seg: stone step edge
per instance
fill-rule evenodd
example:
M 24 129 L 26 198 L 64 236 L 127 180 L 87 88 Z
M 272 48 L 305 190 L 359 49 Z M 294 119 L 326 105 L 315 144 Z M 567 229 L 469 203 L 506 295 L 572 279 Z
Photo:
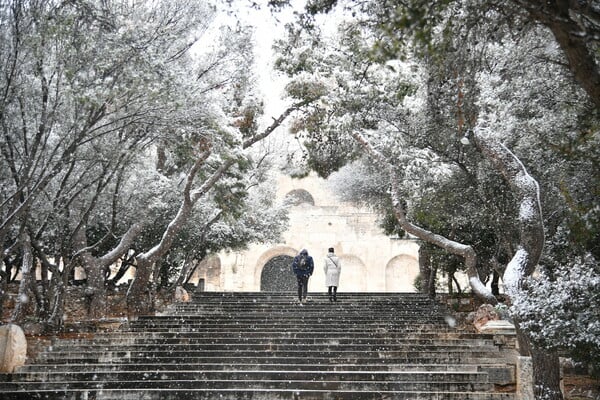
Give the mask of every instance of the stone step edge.
M 133 350 L 138 348 L 145 349 L 150 348 L 189 349 L 206 348 L 204 349 L 211 350 L 223 347 L 232 348 L 241 348 L 252 349 L 261 348 L 268 350 L 297 347 L 302 348 L 306 347 L 311 349 L 332 348 L 373 349 L 382 351 L 407 348 L 414 351 L 427 350 L 443 350 L 448 349 L 452 350 L 471 349 L 475 347 L 470 343 L 361 343 L 334 343 L 320 342 L 302 343 L 296 342 L 284 343 L 270 343 L 266 342 L 258 343 L 249 342 L 227 343 L 148 343 L 143 341 L 134 343 L 116 343 L 116 341 L 110 344 L 100 343 L 60 344 L 52 346 L 52 348 L 49 352 L 66 349 L 81 350 L 95 350 L 99 348 L 105 351 L 116 349 L 121 350 Z M 476 347 L 481 350 L 498 350 L 498 347 L 492 343 L 486 344 L 479 343 Z
M 177 364 L 181 367 L 196 367 L 195 371 L 205 371 L 205 369 L 198 369 L 198 367 L 209 367 L 220 366 L 224 368 L 228 366 L 240 368 L 256 367 L 268 368 L 264 371 L 277 371 L 269 368 L 286 368 L 293 371 L 293 368 L 303 368 L 295 371 L 313 370 L 318 372 L 325 371 L 351 371 L 358 370 L 367 372 L 392 371 L 422 372 L 427 373 L 431 371 L 466 372 L 477 372 L 480 367 L 476 364 L 395 364 L 341 364 L 333 365 L 334 369 L 330 369 L 332 365 L 314 364 L 283 364 L 223 363 L 191 363 L 187 364 Z M 20 368 L 16 373 L 30 373 L 29 368 L 43 368 L 44 370 L 39 372 L 46 372 L 51 369 L 78 367 L 78 364 L 67 364 L 56 363 L 52 364 L 28 364 Z M 100 363 L 88 365 L 88 367 L 101 368 L 106 368 L 109 372 L 111 367 L 113 368 L 121 366 L 131 366 L 131 363 Z M 168 368 L 173 366 L 167 364 L 145 363 L 136 363 L 135 367 L 146 367 L 162 371 L 161 367 Z M 510 364 L 498 364 L 486 364 L 485 368 L 501 368 L 514 367 Z M 260 369 L 242 369 L 239 371 L 263 371 Z M 11 374 L 4 374 L 0 373 L 0 376 L 8 376 Z
M 148 390 L 163 389 L 165 384 L 182 389 L 196 389 L 195 385 L 202 384 L 225 385 L 221 387 L 215 387 L 206 389 L 223 390 L 236 389 L 242 391 L 250 389 L 269 389 L 268 385 L 288 385 L 288 387 L 270 388 L 274 389 L 290 389 L 293 384 L 298 390 L 316 385 L 322 386 L 333 385 L 363 385 L 391 387 L 401 385 L 409 385 L 422 386 L 422 388 L 412 390 L 428 393 L 427 387 L 436 385 L 444 387 L 454 386 L 459 387 L 471 387 L 473 392 L 490 392 L 494 385 L 487 382 L 435 381 L 355 380 L 304 380 L 276 379 L 253 380 L 233 379 L 214 379 L 199 381 L 195 379 L 167 380 L 150 380 L 130 380 L 125 384 L 132 385 L 136 389 L 144 389 Z M 102 389 L 106 386 L 113 389 L 118 388 L 111 385 L 124 383 L 117 380 L 113 381 L 103 380 L 83 381 L 75 380 L 69 381 L 49 381 L 45 382 L 35 381 L 24 381 L 10 382 L 0 385 L 1 390 L 3 385 L 9 388 L 21 386 L 28 389 L 37 387 L 52 390 L 59 390 L 63 388 L 69 391 L 77 389 Z M 336 389 L 340 391 L 349 389 Z M 184 387 L 187 383 L 191 386 Z M 257 386 L 247 386 L 248 384 Z M 332 391 L 337 390 L 332 387 Z
M 487 373 L 479 370 L 463 371 L 428 371 L 420 370 L 416 371 L 396 370 L 367 371 L 361 370 L 321 370 L 315 371 L 309 370 L 271 369 L 252 370 L 244 369 L 233 369 L 221 370 L 217 369 L 211 370 L 201 370 L 191 369 L 187 370 L 177 369 L 162 369 L 156 373 L 166 374 L 170 373 L 174 374 L 183 373 L 214 374 L 249 374 L 253 375 L 266 374 L 285 374 L 296 375 L 317 374 L 323 376 L 330 376 L 347 374 L 358 376 L 416 376 L 471 376 L 475 375 L 484 377 Z M 120 370 L 80 371 L 70 371 L 65 374 L 91 375 L 104 373 L 111 374 L 121 374 L 146 373 L 150 371 L 141 371 L 140 370 Z M 40 374 L 47 375 L 62 375 L 66 373 L 58 371 L 41 371 L 39 372 L 16 372 L 20 375 Z M 280 380 L 287 380 L 288 378 L 284 377 Z M 272 380 L 279 380 L 281 379 L 269 379 Z
M 445 365 L 475 365 L 483 367 L 489 365 L 497 365 L 502 359 L 498 357 L 471 357 L 465 359 L 458 357 L 450 361 L 446 360 L 439 360 L 439 363 Z M 291 357 L 287 356 L 285 357 L 227 357 L 227 360 L 231 362 L 244 359 L 246 364 L 255 364 L 262 365 L 266 363 L 260 361 L 274 362 L 275 364 L 285 364 Z M 406 359 L 370 357 L 372 358 L 361 358 L 360 363 L 363 365 L 373 364 L 378 365 L 384 365 L 401 364 Z M 102 358 L 86 358 L 82 356 L 78 358 L 69 358 L 70 364 L 82 366 L 89 365 L 94 365 L 94 362 L 105 364 L 111 363 L 107 360 Z M 182 362 L 189 362 L 189 358 L 194 358 L 200 361 L 191 363 L 205 363 L 220 360 L 225 360 L 224 356 L 204 356 L 202 357 L 181 357 L 176 359 Z M 410 362 L 411 365 L 418 364 L 427 365 L 436 360 L 431 358 L 413 358 Z M 311 358 L 310 362 L 327 362 L 330 366 L 334 367 L 339 364 L 331 363 L 330 358 Z M 135 357 L 128 357 L 127 360 L 132 361 L 147 360 L 146 356 L 139 359 Z M 355 357 L 348 357 L 338 365 L 347 364 L 349 359 L 355 359 Z M 505 364 L 514 364 L 511 359 L 505 358 Z M 156 362 L 162 362 L 165 358 L 156 358 Z M 48 364 L 53 364 L 55 360 L 43 360 L 48 362 Z M 35 365 L 47 365 L 43 362 L 39 362 Z M 121 365 L 124 363 L 116 363 L 113 365 Z M 169 361 L 175 361 L 172 357 Z M 280 363 L 275 361 L 283 361 Z
M 416 391 L 364 391 L 342 390 L 313 390 L 291 389 L 237 389 L 233 388 L 219 389 L 218 390 L 205 388 L 184 389 L 170 388 L 159 388 L 152 391 L 183 393 L 190 392 L 227 393 L 225 392 L 242 393 L 283 393 L 322 394 L 334 393 L 339 394 L 353 394 L 362 393 L 385 394 L 392 395 L 413 394 L 417 395 L 424 394 L 438 396 L 439 399 L 446 399 L 450 396 L 456 395 L 465 397 L 455 397 L 460 400 L 471 398 L 471 396 L 476 395 L 494 396 L 494 398 L 511 399 L 515 398 L 514 393 L 486 392 L 457 392 L 449 391 L 445 392 L 437 391 L 428 392 Z M 61 390 L 51 389 L 46 390 L 34 389 L 27 394 L 38 393 L 54 393 L 77 392 L 87 393 L 102 392 L 113 392 L 117 393 L 138 392 L 146 390 L 144 389 L 105 389 L 101 388 L 85 389 L 76 388 L 74 389 Z M 23 392 L 18 390 L 6 390 L 1 394 L 15 393 L 23 395 Z

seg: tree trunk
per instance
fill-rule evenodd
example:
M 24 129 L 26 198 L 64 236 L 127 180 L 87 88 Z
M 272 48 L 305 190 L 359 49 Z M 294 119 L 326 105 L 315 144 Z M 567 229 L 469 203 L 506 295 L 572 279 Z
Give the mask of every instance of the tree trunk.
M 90 250 L 87 246 L 87 241 L 85 225 L 81 225 L 74 234 L 74 246 L 77 251 L 76 256 L 72 258 L 81 262 L 86 274 L 86 286 L 84 290 L 86 301 L 88 318 L 98 318 L 104 315 L 107 305 L 103 266 L 99 258 L 92 256 Z
M 549 28 L 565 55 L 569 68 L 575 79 L 586 92 L 598 110 L 600 107 L 600 70 L 594 56 L 593 52 L 586 42 L 592 42 L 597 33 L 592 29 L 586 32 L 586 28 L 578 23 L 577 19 L 584 20 L 589 19 L 589 21 L 598 20 L 599 14 L 592 5 L 595 2 L 578 2 L 562 0 L 547 1 L 531 0 L 514 0 L 519 4 L 524 7 L 532 18 Z
M 430 291 L 430 281 L 432 272 L 431 269 L 431 261 L 429 251 L 426 246 L 419 246 L 419 258 L 420 280 L 420 291 L 432 298 Z
M 429 297 L 432 298 L 432 299 L 436 297 L 436 285 L 437 267 L 436 265 L 432 265 L 432 267 L 431 272 L 428 284 L 428 289 Z
M 539 349 L 533 346 L 531 350 L 533 368 L 534 394 L 535 398 L 541 400 L 563 400 L 563 395 L 560 386 L 561 379 L 560 374 L 560 362 L 557 353 L 543 349 Z
M 74 241 L 77 251 L 76 255 L 81 261 L 86 272 L 87 281 L 85 292 L 88 308 L 88 317 L 95 319 L 100 318 L 105 316 L 108 310 L 108 296 L 106 288 L 106 269 L 128 251 L 131 244 L 143 228 L 142 224 L 136 223 L 130 227 L 126 233 L 121 238 L 117 246 L 101 257 L 94 257 L 91 253 L 91 248 L 87 248 L 87 239 L 85 235 L 85 228 L 83 225 L 74 235 Z
M 179 274 L 178 277 L 172 286 L 172 288 L 178 287 L 179 286 L 183 286 L 189 279 L 189 277 L 194 270 L 195 270 L 196 260 L 185 260 L 184 265 Z
M 128 314 L 130 318 L 141 315 L 152 315 L 155 309 L 154 300 L 151 296 L 150 285 L 151 274 L 153 263 L 145 257 L 138 257 L 136 265 L 136 271 L 134 279 L 130 286 L 126 296 Z
M 50 313 L 45 322 L 47 331 L 58 332 L 63 327 L 64 321 L 64 309 L 66 289 L 69 283 L 69 274 L 70 266 L 66 266 L 61 275 L 57 274 L 53 274 L 52 279 L 54 283 L 51 290 L 52 294 L 50 301 Z
M 12 313 L 11 321 L 16 324 L 20 324 L 23 322 L 27 312 L 27 308 L 30 306 L 31 298 L 31 292 L 30 288 L 35 277 L 35 272 L 33 269 L 33 255 L 30 237 L 26 229 L 23 229 L 20 235 L 20 241 L 23 254 L 21 272 L 21 279 L 19 287 L 16 305 Z
M 88 317 L 95 319 L 100 318 L 105 316 L 107 312 L 107 308 L 108 304 L 105 277 L 104 266 L 97 258 L 89 256 L 89 252 L 87 257 L 83 257 L 87 280 L 85 291 L 88 309 L 87 311 Z
M 456 278 L 454 271 L 451 275 L 453 281 L 456 287 L 458 294 L 458 295 L 462 295 L 462 288 L 461 288 L 459 283 L 457 279 Z
M 135 276 L 127 293 L 127 303 L 128 313 L 130 316 L 151 314 L 154 310 L 154 301 L 150 286 L 154 265 L 169 249 L 175 237 L 187 219 L 191 212 L 193 204 L 190 200 L 189 196 L 184 196 L 184 199 L 176 216 L 169 224 L 163 235 L 161 242 L 149 251 L 137 257 Z M 188 173 L 188 177 L 195 175 L 196 171 Z
M 495 296 L 499 296 L 500 295 L 499 288 L 499 278 L 500 276 L 496 270 L 494 270 L 492 274 L 493 275 L 492 277 L 491 288 L 492 292 Z
M 534 271 L 541 256 L 544 244 L 544 230 L 538 183 L 527 171 L 522 163 L 508 148 L 497 142 L 486 139 L 481 133 L 474 133 L 476 144 L 482 153 L 503 176 L 513 191 L 520 204 L 519 214 L 518 218 L 520 227 L 520 244 L 515 254 L 509 263 L 504 274 L 504 280 L 509 296 L 519 296 L 524 278 L 530 276 Z

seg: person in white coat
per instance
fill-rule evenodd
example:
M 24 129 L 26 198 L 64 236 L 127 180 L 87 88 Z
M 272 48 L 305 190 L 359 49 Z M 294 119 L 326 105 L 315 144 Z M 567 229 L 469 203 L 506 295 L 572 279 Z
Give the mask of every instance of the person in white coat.
M 325 258 L 325 263 L 324 268 L 326 279 L 326 285 L 328 288 L 329 302 L 337 301 L 337 289 L 339 284 L 339 280 L 341 271 L 341 264 L 339 259 L 334 253 L 334 248 L 329 248 L 327 256 Z

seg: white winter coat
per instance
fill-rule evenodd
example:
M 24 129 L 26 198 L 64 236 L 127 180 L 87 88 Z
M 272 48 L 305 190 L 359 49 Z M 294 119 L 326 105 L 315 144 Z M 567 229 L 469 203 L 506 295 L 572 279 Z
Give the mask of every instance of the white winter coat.
M 341 264 L 339 258 L 333 253 L 329 253 L 325 258 L 325 263 L 324 268 L 326 279 L 326 287 L 333 286 L 339 286 L 339 281 L 341 270 Z

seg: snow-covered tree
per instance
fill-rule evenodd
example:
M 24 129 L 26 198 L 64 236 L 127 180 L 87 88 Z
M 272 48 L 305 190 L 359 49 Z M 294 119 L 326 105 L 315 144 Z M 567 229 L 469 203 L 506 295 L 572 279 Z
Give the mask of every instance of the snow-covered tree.
M 321 92 L 320 107 L 301 121 L 300 129 L 322 138 L 320 142 L 335 143 L 328 135 L 353 137 L 389 171 L 388 180 L 398 221 L 407 231 L 448 249 L 452 247 L 440 237 L 414 228 L 406 218 L 411 216 L 411 200 L 424 196 L 444 196 L 436 185 L 428 185 L 428 176 L 462 180 L 462 185 L 474 185 L 472 205 L 462 211 L 474 223 L 486 223 L 496 238 L 492 243 L 508 255 L 504 283 L 509 294 L 516 303 L 529 295 L 523 291 L 526 278 L 534 272 L 543 254 L 545 220 L 550 219 L 555 226 L 581 228 L 570 236 L 571 241 L 578 235 L 578 251 L 595 251 L 590 238 L 597 238 L 596 219 L 597 200 L 591 199 L 576 187 L 583 186 L 597 194 L 597 169 L 588 163 L 583 172 L 575 173 L 571 163 L 581 164 L 581 158 L 566 157 L 565 150 L 586 149 L 593 161 L 598 155 L 589 145 L 598 141 L 597 113 L 592 105 L 595 99 L 590 90 L 582 91 L 575 85 L 572 58 L 565 59 L 546 28 L 529 22 L 527 11 L 511 2 L 470 1 L 450 2 L 340 2 L 351 21 L 341 28 L 341 39 L 319 47 L 321 37 L 312 36 L 312 46 L 298 46 L 299 31 L 292 31 L 292 48 L 285 48 L 280 66 L 297 79 L 296 87 Z M 537 398 L 560 399 L 557 356 L 537 343 L 532 346 Z M 308 13 L 332 12 L 337 1 L 308 3 Z M 398 60 L 411 60 L 421 74 L 414 79 Z M 584 22 L 587 46 L 594 41 L 594 21 Z M 580 8 L 571 12 L 567 19 L 593 15 L 595 10 Z M 305 14 L 300 25 L 311 29 L 318 21 Z M 436 210 L 452 221 L 461 219 L 451 210 Z M 553 206 L 548 218 L 543 217 L 541 205 L 546 202 Z M 420 168 L 425 171 L 414 186 L 410 175 Z M 493 198 L 494 192 L 503 195 L 502 208 Z M 580 176 L 584 178 L 582 185 L 565 184 Z M 464 255 L 466 260 L 473 259 L 472 249 Z M 583 229 L 573 222 L 589 221 Z M 559 214 L 567 220 L 554 220 Z M 348 151 L 330 153 L 348 155 Z M 316 156 L 326 162 L 331 158 Z
M 17 0 L 1 4 L 1 18 L 11 30 L 1 32 L 7 40 L 0 45 L 3 69 L 1 113 L 2 123 L 2 217 L 0 231 L 5 265 L 22 265 L 21 297 L 13 317 L 18 321 L 24 317 L 26 299 L 36 298 L 38 316 L 54 327 L 61 325 L 64 292 L 75 266 L 84 267 L 92 317 L 105 312 L 107 267 L 135 248 L 137 273 L 127 298 L 132 314 L 152 310 L 150 278 L 155 264 L 167 253 L 199 203 L 207 196 L 197 223 L 206 225 L 233 192 L 239 210 L 246 210 L 250 201 L 238 187 L 248 184 L 250 175 L 259 183 L 257 165 L 248 149 L 276 129 L 298 106 L 291 105 L 267 127 L 257 125 L 263 107 L 254 89 L 251 65 L 253 61 L 251 32 L 239 26 L 222 28 L 218 36 L 206 34 L 215 14 L 215 7 L 203 1 L 162 1 L 146 3 L 119 1 L 60 3 L 42 1 L 31 5 Z M 43 269 L 42 290 L 40 294 L 31 270 L 38 261 Z M 280 210 L 271 207 L 262 217 L 280 220 Z M 236 224 L 241 215 L 233 211 L 227 214 L 227 225 Z M 247 235 L 248 242 L 257 236 Z
M 122 204 L 131 194 L 118 191 L 126 186 L 128 168 L 155 139 L 160 126 L 165 127 L 178 122 L 186 94 L 177 79 L 185 52 L 194 41 L 193 33 L 200 33 L 210 20 L 213 11 L 204 4 L 175 2 L 146 5 L 123 2 L 94 2 L 60 3 L 45 1 L 32 3 L 17 0 L 2 3 L 3 39 L 0 52 L 2 59 L 2 151 L 3 203 L 0 230 L 4 255 L 9 256 L 24 243 L 31 243 L 45 267 L 53 271 L 54 288 L 60 293 L 72 267 L 88 249 L 85 233 L 90 220 L 107 212 L 97 208 L 112 203 L 104 197 L 111 197 Z M 47 312 L 61 319 L 60 300 L 55 298 Z M 21 283 L 35 291 L 36 285 L 25 278 Z M 107 236 L 120 235 L 128 228 L 124 223 L 125 230 L 111 231 Z M 88 268 L 90 281 L 98 268 Z M 17 307 L 14 318 L 19 319 L 23 316 Z M 117 227 L 106 218 L 104 226 Z M 18 240 L 27 234 L 31 240 Z M 57 266 L 62 262 L 65 267 L 61 271 Z

